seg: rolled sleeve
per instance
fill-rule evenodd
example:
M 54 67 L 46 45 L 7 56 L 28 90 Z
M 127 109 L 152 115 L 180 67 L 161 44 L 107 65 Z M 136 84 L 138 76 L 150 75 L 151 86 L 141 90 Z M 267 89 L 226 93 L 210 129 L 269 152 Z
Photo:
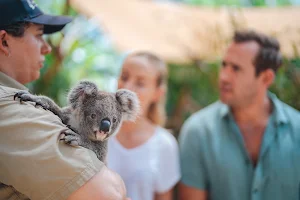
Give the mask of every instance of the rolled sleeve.
M 156 183 L 156 192 L 161 193 L 167 192 L 169 190 L 175 186 L 180 179 L 180 170 L 179 157 L 178 144 L 174 136 L 164 130 L 166 134 L 161 134 L 161 137 L 159 141 L 160 143 L 158 148 L 160 149 L 159 156 L 159 171 Z
M 32 200 L 61 200 L 66 199 L 74 192 L 87 182 L 90 178 L 100 171 L 103 165 L 92 151 L 81 147 L 72 147 L 59 141 L 59 135 L 66 127 L 57 116 L 48 111 L 35 107 L 29 103 L 23 103 L 21 104 L 17 101 L 13 101 L 13 94 L 0 98 L 0 178 L 0 182 L 8 186 L 12 186 L 19 192 L 25 195 Z
M 181 182 L 188 186 L 198 188 L 196 189 L 206 190 L 208 186 L 207 175 L 205 168 L 203 160 L 203 155 L 201 155 L 205 152 L 201 150 L 201 144 L 200 131 L 198 127 L 200 123 L 190 118 L 184 125 L 180 133 L 179 140 L 180 157 L 181 175 Z

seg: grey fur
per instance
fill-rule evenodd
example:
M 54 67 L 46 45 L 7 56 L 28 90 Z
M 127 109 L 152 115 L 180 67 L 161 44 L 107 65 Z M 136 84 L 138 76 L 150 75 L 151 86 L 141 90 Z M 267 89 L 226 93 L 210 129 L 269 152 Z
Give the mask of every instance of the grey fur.
M 50 111 L 60 117 L 63 123 L 67 125 L 70 129 L 61 133 L 60 139 L 64 141 L 64 142 L 73 146 L 81 146 L 89 149 L 95 152 L 100 161 L 105 162 L 105 158 L 107 151 L 107 139 L 111 136 L 117 133 L 123 120 L 128 120 L 133 121 L 137 117 L 139 110 L 139 103 L 138 98 L 135 93 L 125 89 L 120 89 L 115 93 L 111 93 L 98 90 L 97 86 L 93 83 L 88 81 L 82 81 L 70 90 L 68 97 L 68 106 L 61 108 L 51 99 L 45 96 L 39 96 L 31 94 L 26 91 L 18 92 L 13 98 L 20 97 L 20 102 L 25 101 L 29 101 L 34 102 L 45 109 Z M 101 128 L 104 121 L 109 121 L 111 125 L 105 134 L 103 135 L 104 131 L 100 135 L 105 137 L 102 141 L 97 137 L 97 133 L 100 134 Z

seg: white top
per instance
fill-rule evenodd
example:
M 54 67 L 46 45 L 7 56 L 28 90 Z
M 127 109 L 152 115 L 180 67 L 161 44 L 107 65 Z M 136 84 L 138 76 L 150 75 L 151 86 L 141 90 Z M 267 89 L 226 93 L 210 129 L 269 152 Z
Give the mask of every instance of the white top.
M 174 186 L 179 181 L 180 177 L 179 157 L 178 148 L 178 144 L 173 135 L 166 130 L 160 127 L 157 127 L 153 136 L 140 146 L 134 148 L 128 149 L 122 146 L 114 136 L 108 140 L 108 148 L 107 161 L 108 167 L 120 175 L 125 183 L 127 191 L 127 196 L 133 200 L 154 200 L 154 193 L 161 193 L 166 192 Z

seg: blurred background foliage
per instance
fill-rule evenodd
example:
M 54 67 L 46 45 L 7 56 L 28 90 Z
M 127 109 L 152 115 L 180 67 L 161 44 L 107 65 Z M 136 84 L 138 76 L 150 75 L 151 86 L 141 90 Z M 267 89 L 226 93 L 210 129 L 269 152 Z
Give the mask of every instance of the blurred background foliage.
M 52 52 L 46 59 L 45 66 L 41 72 L 41 78 L 28 86 L 34 93 L 46 95 L 52 97 L 59 105 L 64 106 L 66 103 L 66 95 L 70 87 L 80 80 L 85 79 L 95 81 L 101 89 L 108 91 L 115 91 L 116 87 L 116 81 L 125 52 L 117 52 L 113 47 L 111 40 L 93 19 L 89 19 L 75 12 L 69 5 L 68 0 L 36 0 L 40 7 L 47 13 L 70 15 L 74 16 L 74 21 L 64 29 L 62 33 L 46 36 L 53 48 Z M 220 59 L 213 62 L 209 62 L 194 60 L 192 63 L 183 65 L 175 63 L 169 63 L 168 97 L 166 106 L 168 117 L 166 127 L 173 130 L 176 136 L 184 120 L 193 113 L 218 99 L 217 81 Z M 300 110 L 300 57 L 299 52 L 295 52 L 295 58 L 291 59 L 285 59 L 283 66 L 279 71 L 275 83 L 270 90 L 288 104 Z M 197 5 L 222 6 L 226 5 L 231 6 L 271 6 L 292 5 L 300 4 L 300 0 L 189 0 L 180 1 L 175 1 Z
M 68 1 L 64 0 L 54 0 L 50 1 L 46 0 L 37 0 L 38 6 L 47 13 L 69 15 L 73 16 L 74 19 L 70 25 L 66 26 L 64 30 L 60 33 L 45 36 L 47 41 L 51 44 L 52 48 L 51 54 L 47 55 L 45 65 L 41 71 L 41 78 L 27 86 L 35 93 L 49 96 L 55 100 L 58 104 L 62 106 L 66 105 L 66 95 L 71 86 L 80 80 L 84 79 L 96 82 L 99 87 L 100 88 L 107 91 L 114 91 L 116 87 L 116 78 L 118 74 L 122 58 L 122 55 L 114 50 L 109 37 L 100 29 L 98 24 L 93 19 L 89 19 L 75 12 L 70 6 Z

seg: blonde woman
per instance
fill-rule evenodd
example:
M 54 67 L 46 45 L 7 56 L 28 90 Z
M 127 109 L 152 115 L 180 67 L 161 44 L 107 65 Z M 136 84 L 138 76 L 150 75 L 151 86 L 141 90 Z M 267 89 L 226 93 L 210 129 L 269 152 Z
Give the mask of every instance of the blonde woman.
M 167 86 L 167 69 L 166 65 L 160 58 L 153 54 L 148 52 L 137 52 L 129 55 L 125 58 L 122 67 L 122 71 L 118 81 L 118 88 L 125 88 L 136 92 L 140 100 L 141 108 L 141 113 L 138 119 L 134 122 L 125 122 L 116 136 L 109 141 L 108 148 L 108 167 L 120 174 L 125 183 L 128 195 L 133 200 L 172 200 L 173 188 L 180 179 L 179 158 L 177 142 L 173 135 L 163 128 L 165 117 L 165 97 Z

